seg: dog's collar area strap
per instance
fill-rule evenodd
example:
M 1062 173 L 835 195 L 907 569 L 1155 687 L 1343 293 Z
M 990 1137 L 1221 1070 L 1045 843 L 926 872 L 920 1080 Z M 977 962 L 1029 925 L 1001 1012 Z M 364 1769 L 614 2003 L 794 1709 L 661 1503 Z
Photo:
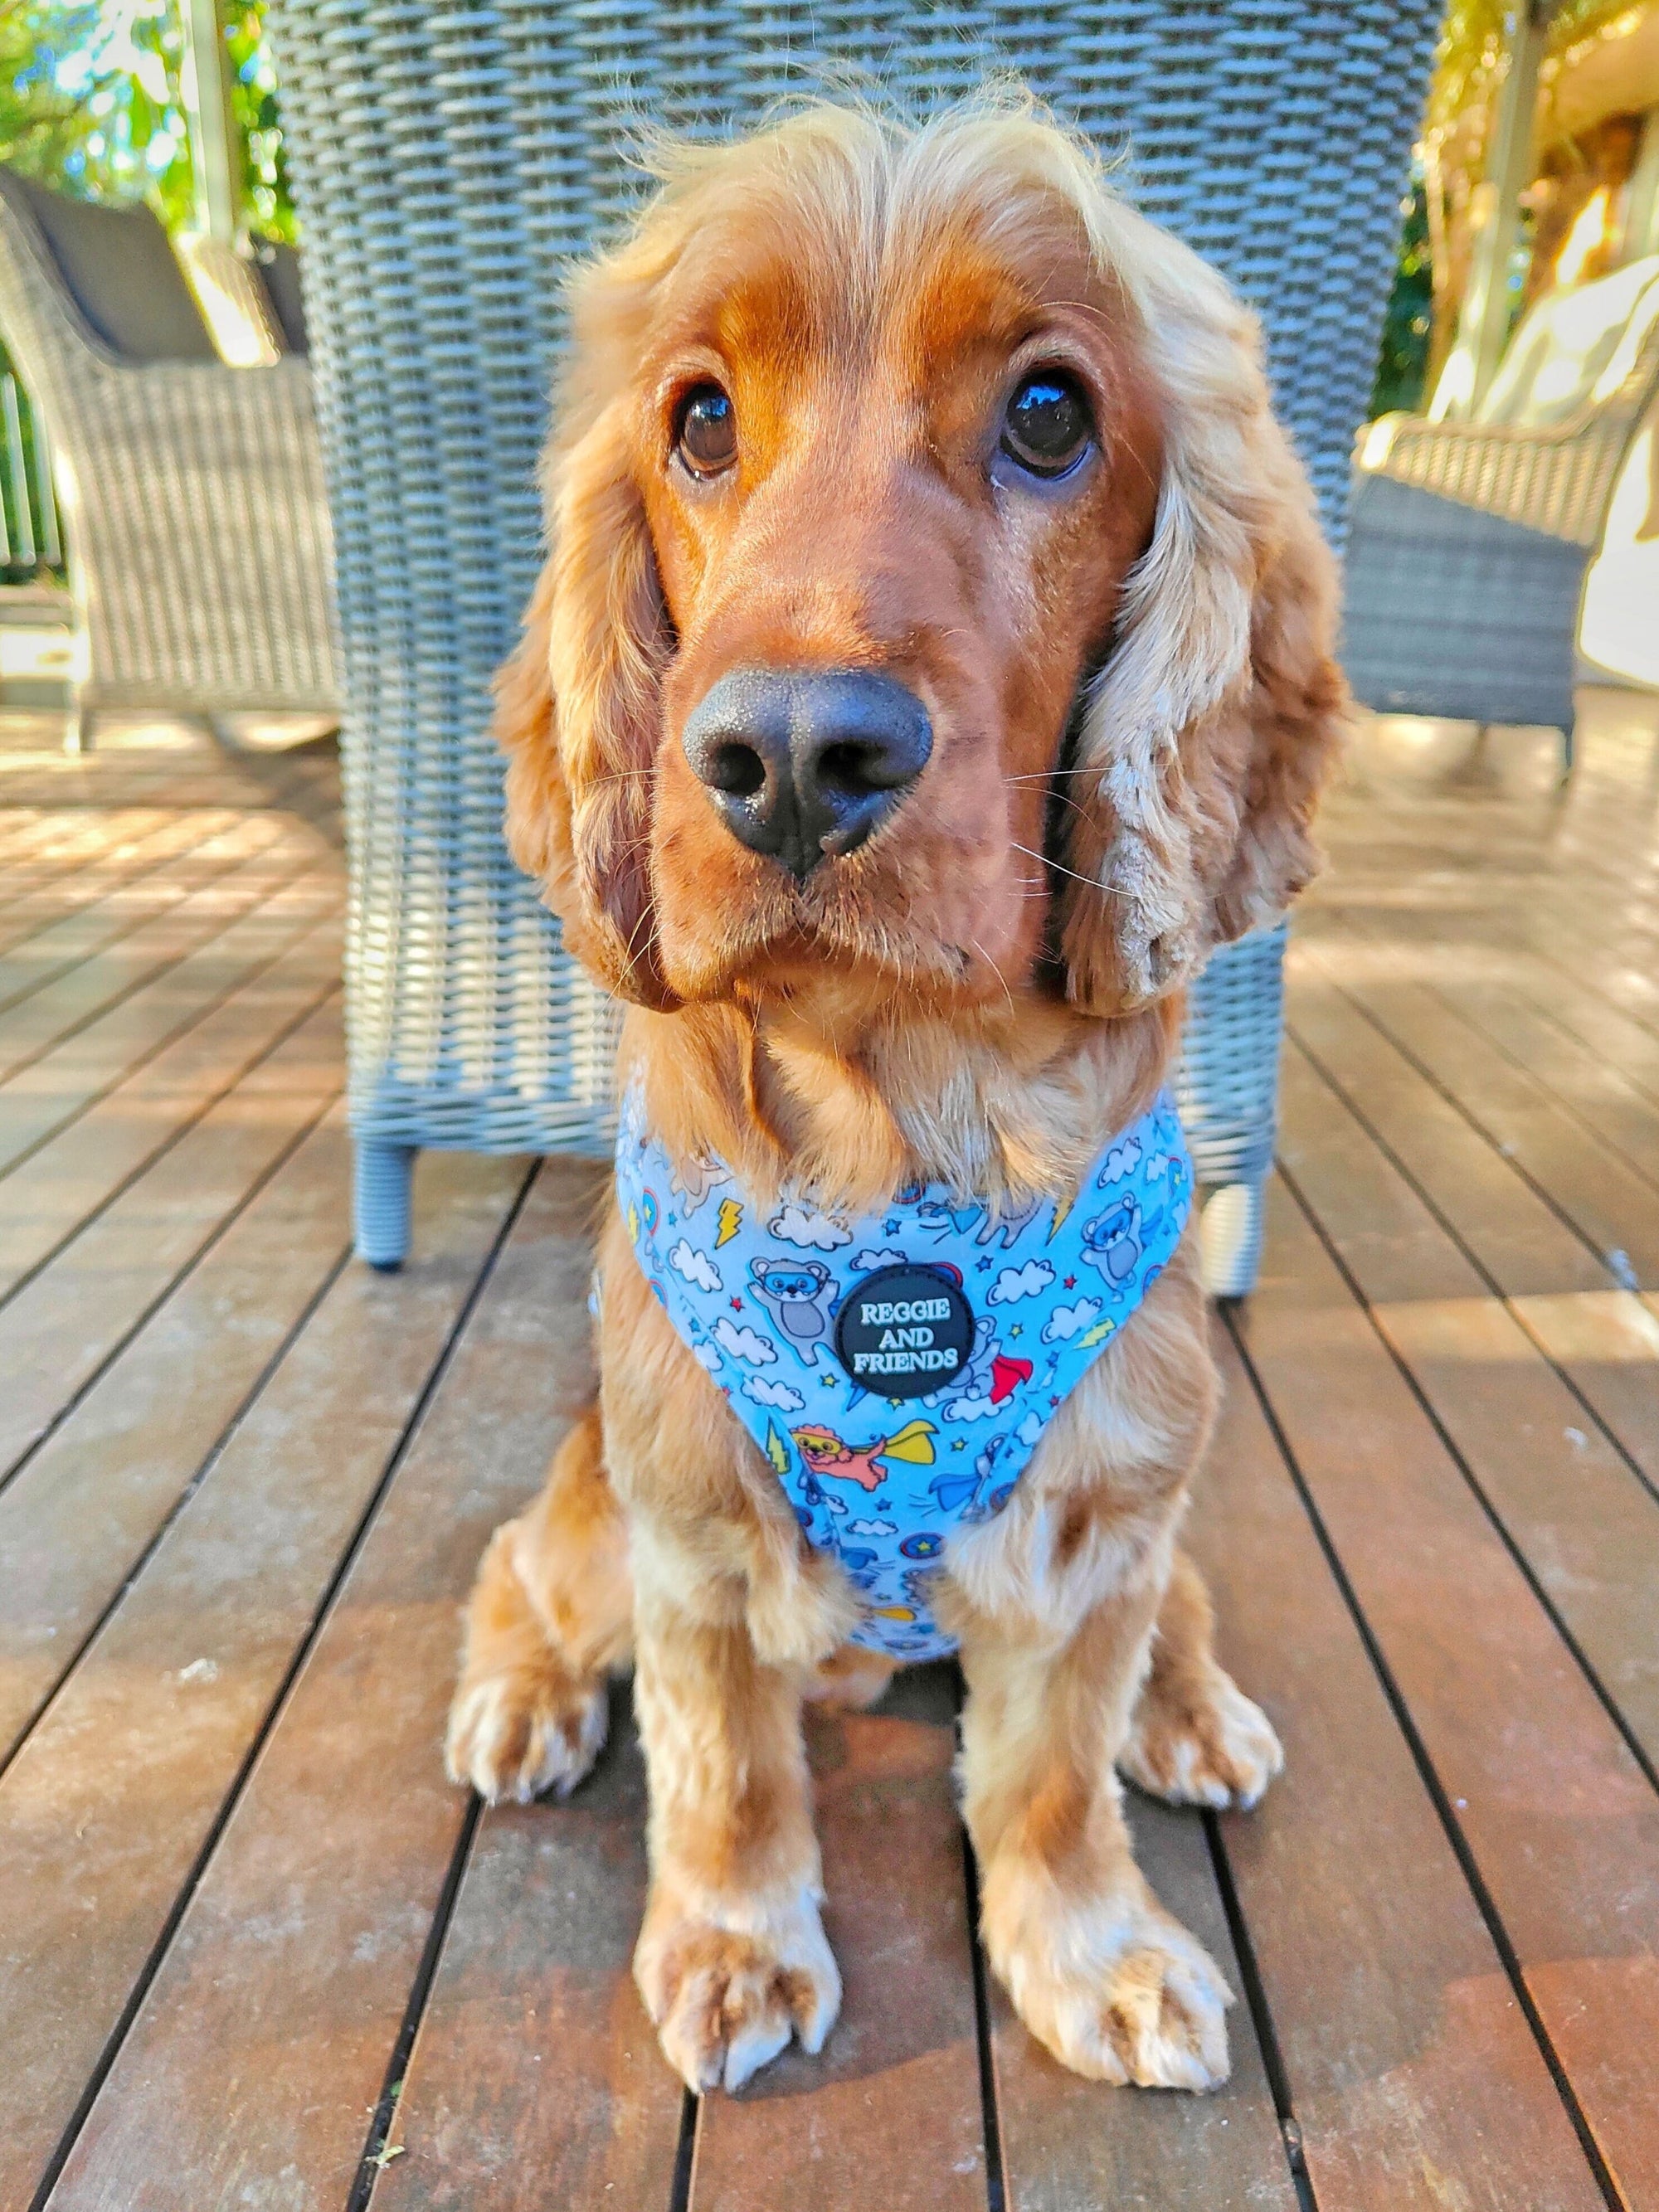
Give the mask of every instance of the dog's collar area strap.
M 775 1206 L 757 1206 L 720 1161 L 673 1162 L 647 1127 L 638 1090 L 623 1099 L 617 1152 L 617 1199 L 641 1269 L 673 1325 L 772 1465 L 811 1542 L 834 1552 L 866 1601 L 866 1616 L 854 1638 L 903 1660 L 938 1656 L 951 1647 L 933 1624 L 926 1588 L 951 1534 L 1000 1514 L 1059 1406 L 1138 1306 L 1177 1246 L 1191 1207 L 1193 1171 L 1169 1096 L 1101 1149 L 1073 1195 L 998 1209 L 936 1185 L 910 1188 L 878 1212 L 854 1219 L 787 1195 Z

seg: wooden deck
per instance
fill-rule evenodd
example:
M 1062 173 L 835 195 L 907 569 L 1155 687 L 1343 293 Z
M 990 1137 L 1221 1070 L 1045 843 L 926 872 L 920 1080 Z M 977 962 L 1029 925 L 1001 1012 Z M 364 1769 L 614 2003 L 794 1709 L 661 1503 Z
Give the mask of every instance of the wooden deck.
M 481 1814 L 444 1782 L 439 1753 L 461 1599 L 486 1534 L 536 1486 L 553 1439 L 581 1399 L 590 1170 L 456 1157 L 422 1161 L 416 1261 L 391 1280 L 349 1261 L 337 963 L 342 893 L 331 763 L 133 750 L 0 760 L 0 2207 L 6 2212 L 423 2212 L 624 2207 L 651 2212 L 1544 2212 L 1659 2207 L 1659 715 L 1650 700 L 1589 695 L 1581 770 L 1559 796 L 1545 737 L 1379 726 L 1329 818 L 1337 865 L 1303 915 L 1293 964 L 1282 1159 L 1263 1287 L 1217 1325 L 1230 1399 L 1196 1521 L 1231 1665 L 1279 1723 L 1290 1766 L 1258 1814 L 1219 1821 L 1131 1805 L 1146 1869 L 1233 1975 L 1234 2081 L 1210 2100 L 1097 2090 L 1059 2072 L 975 1974 L 968 1872 L 950 1791 L 951 1684 L 942 1669 L 912 1678 L 884 1712 L 812 1728 L 844 2018 L 819 2063 L 787 2057 L 738 2100 L 689 2105 L 659 2061 L 626 1973 L 642 1884 L 641 1774 L 620 1692 L 612 1749 L 572 1803 Z

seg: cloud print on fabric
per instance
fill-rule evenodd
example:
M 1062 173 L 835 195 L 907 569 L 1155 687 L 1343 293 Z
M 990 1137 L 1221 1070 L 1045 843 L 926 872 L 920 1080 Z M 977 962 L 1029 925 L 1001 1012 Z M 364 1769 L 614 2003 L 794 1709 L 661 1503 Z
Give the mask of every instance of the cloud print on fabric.
M 975 1422 L 994 1416 L 1001 1410 L 989 1397 L 967 1393 L 947 1401 L 942 1410 L 942 1418 L 947 1422 Z
M 849 1265 L 857 1272 L 866 1273 L 890 1267 L 908 1264 L 904 1252 L 891 1249 L 866 1248 L 853 1257 Z
M 1130 1175 L 1139 1163 L 1142 1150 L 1139 1139 L 1130 1134 L 1110 1149 L 1097 1180 L 1097 1187 L 1103 1188 Z
M 827 1215 L 808 1210 L 793 1201 L 786 1204 L 780 1213 L 769 1223 L 769 1234 L 781 1241 L 807 1249 L 826 1252 L 852 1242 L 850 1231 Z
M 1041 1333 L 1044 1343 L 1068 1342 L 1089 1326 L 1103 1311 L 1103 1300 L 1085 1297 L 1078 1300 L 1074 1305 L 1055 1307 Z
M 883 1519 L 858 1519 L 848 1522 L 847 1533 L 853 1535 L 871 1536 L 886 1536 L 896 1533 L 896 1523 Z
M 691 1348 L 695 1358 L 711 1375 L 718 1375 L 720 1370 L 720 1362 L 719 1354 L 712 1345 L 704 1342 L 694 1345 Z
M 787 1412 L 800 1411 L 805 1403 L 804 1396 L 786 1382 L 770 1380 L 760 1375 L 746 1377 L 741 1387 L 743 1395 L 753 1402 Z
M 715 1323 L 714 1336 L 720 1347 L 734 1358 L 757 1368 L 775 1363 L 777 1356 L 775 1347 L 752 1328 L 735 1326 L 728 1317 L 722 1316 Z
M 1008 1304 L 1036 1295 L 1054 1283 L 1055 1277 L 1054 1268 L 1045 1261 L 1032 1259 L 1020 1267 L 1006 1267 L 998 1275 L 988 1292 L 988 1303 L 992 1305 Z
M 708 1256 L 691 1247 L 683 1237 L 667 1255 L 669 1267 L 684 1279 L 710 1293 L 723 1289 L 723 1281 L 718 1268 Z

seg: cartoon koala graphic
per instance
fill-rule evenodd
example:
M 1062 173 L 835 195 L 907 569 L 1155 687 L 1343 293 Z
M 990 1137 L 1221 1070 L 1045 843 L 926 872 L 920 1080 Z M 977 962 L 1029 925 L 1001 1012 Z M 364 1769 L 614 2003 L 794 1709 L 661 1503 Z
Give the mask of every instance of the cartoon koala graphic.
M 1110 1288 L 1118 1289 L 1130 1278 L 1141 1255 L 1140 1212 L 1135 1198 L 1127 1195 L 1085 1226 L 1082 1260 L 1098 1269 Z
M 817 1368 L 819 1346 L 829 1335 L 831 1307 L 834 1302 L 834 1284 L 829 1270 L 820 1261 L 756 1259 L 750 1261 L 752 1295 L 768 1307 L 784 1340 L 808 1368 Z

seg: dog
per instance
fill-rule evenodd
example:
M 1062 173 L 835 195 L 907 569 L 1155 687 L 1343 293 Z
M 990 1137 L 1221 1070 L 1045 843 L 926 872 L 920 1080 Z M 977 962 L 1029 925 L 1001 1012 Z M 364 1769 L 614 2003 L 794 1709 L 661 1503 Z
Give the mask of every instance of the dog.
M 836 104 L 805 105 L 744 142 L 671 152 L 633 232 L 574 283 L 571 354 L 544 477 L 550 550 L 497 693 L 508 841 L 590 973 L 628 1004 L 618 1059 L 629 1178 L 599 1238 L 599 1401 L 563 1443 L 542 1496 L 490 1541 L 470 1603 L 447 1759 L 489 1802 L 570 1790 L 602 1744 L 607 1674 L 629 1664 L 649 1777 L 651 1883 L 635 1974 L 667 2059 L 693 2090 L 736 2089 L 794 2038 L 816 2053 L 838 2012 L 799 1720 L 803 1697 L 869 1702 L 902 1659 L 953 1646 L 965 1676 L 959 1790 L 981 1879 L 985 1950 L 1025 2026 L 1068 2068 L 1105 2081 L 1205 2090 L 1228 2073 L 1224 1977 L 1135 1868 L 1118 1777 L 1179 1804 L 1253 1806 L 1283 1762 L 1271 1724 L 1215 1661 L 1208 1596 L 1176 1535 L 1218 1397 L 1179 1134 L 1160 1102 L 1188 983 L 1212 948 L 1280 914 L 1317 865 L 1310 823 L 1347 713 L 1334 652 L 1335 581 L 1304 472 L 1272 412 L 1255 323 L 1215 273 L 1118 197 L 1088 149 L 1022 96 L 992 91 L 921 123 Z M 933 1395 L 911 1459 L 984 1443 L 994 1497 L 870 1445 L 972 1356 L 988 1314 L 1010 1356 L 1006 1391 Z M 773 1341 L 744 1284 L 750 1235 L 829 1279 L 811 1368 Z M 899 1195 L 1015 1224 L 1013 1250 L 936 1252 Z M 1088 1270 L 1066 1261 L 1095 1188 L 1121 1180 L 1139 1229 Z M 791 1426 L 866 1456 L 871 1497 L 803 1469 Z M 872 1422 L 852 1438 L 846 1328 L 863 1314 Z M 968 1501 L 962 1521 L 902 1534 L 909 1491 Z

